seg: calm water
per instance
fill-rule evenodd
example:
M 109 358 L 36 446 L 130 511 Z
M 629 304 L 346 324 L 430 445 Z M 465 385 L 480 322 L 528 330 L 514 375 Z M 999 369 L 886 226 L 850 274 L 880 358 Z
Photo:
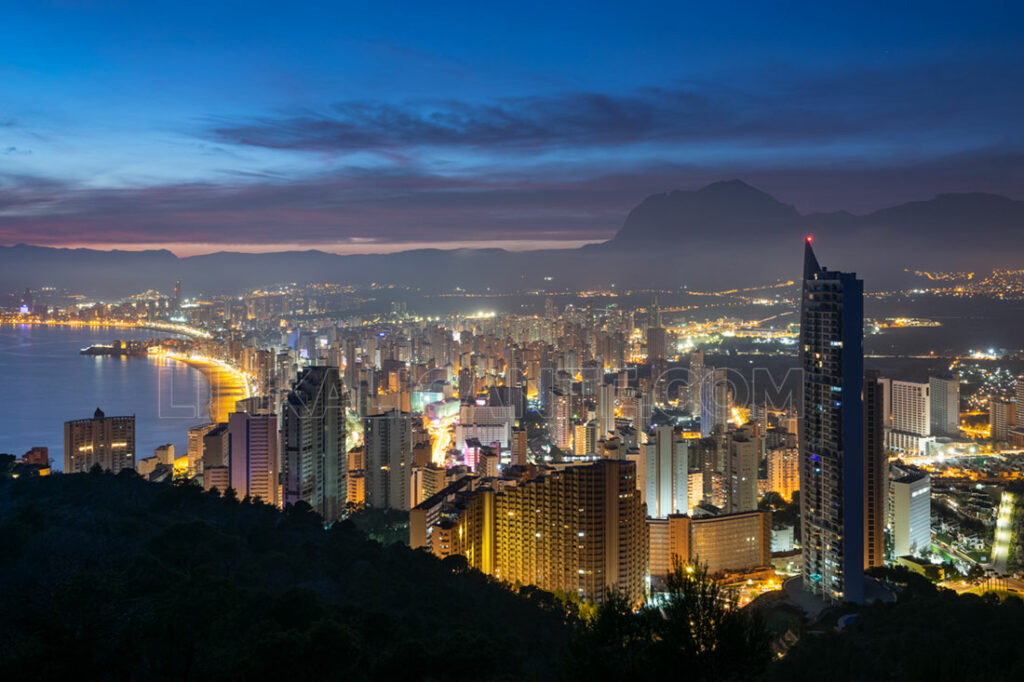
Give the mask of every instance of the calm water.
M 159 444 L 174 443 L 177 453 L 184 454 L 189 426 L 208 421 L 209 386 L 201 373 L 180 362 L 142 358 L 125 358 L 79 355 L 79 349 L 97 343 L 107 343 L 114 339 L 147 338 L 166 336 L 150 330 L 94 329 L 0 325 L 0 451 L 20 455 L 33 446 L 47 446 L 57 470 L 63 467 L 63 422 L 72 419 L 89 418 L 98 406 L 108 415 L 136 414 L 137 458 L 150 456 Z

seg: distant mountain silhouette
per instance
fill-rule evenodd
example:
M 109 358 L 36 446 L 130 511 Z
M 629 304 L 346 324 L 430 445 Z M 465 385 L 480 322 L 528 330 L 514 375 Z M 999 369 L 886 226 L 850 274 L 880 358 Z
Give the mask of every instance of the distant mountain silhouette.
M 670 248 L 685 245 L 687 240 L 705 241 L 709 236 L 716 239 L 743 238 L 770 233 L 787 233 L 797 226 L 802 217 L 795 208 L 780 202 L 770 195 L 739 180 L 731 180 L 714 183 L 696 191 L 677 191 L 649 196 L 629 213 L 622 228 L 605 246 L 619 248 Z
M 257 254 L 223 252 L 179 259 L 168 251 L 105 251 L 25 246 L 0 247 L 0 292 L 51 285 L 110 296 L 154 288 L 168 292 L 175 278 L 188 282 L 188 291 L 235 292 L 262 285 L 284 282 L 390 283 L 429 290 L 482 289 L 574 288 L 616 285 L 620 287 L 735 286 L 797 277 L 803 235 L 814 234 L 823 265 L 858 272 L 868 280 L 868 290 L 906 281 L 905 269 L 968 269 L 985 272 L 994 267 L 1024 267 L 1024 202 L 984 193 L 941 194 L 930 200 L 911 202 L 859 216 L 844 212 L 804 214 L 740 180 L 729 180 L 694 190 L 651 195 L 628 213 L 621 230 L 609 241 L 576 249 L 511 253 L 498 249 L 425 249 L 390 254 L 341 256 L 313 250 Z

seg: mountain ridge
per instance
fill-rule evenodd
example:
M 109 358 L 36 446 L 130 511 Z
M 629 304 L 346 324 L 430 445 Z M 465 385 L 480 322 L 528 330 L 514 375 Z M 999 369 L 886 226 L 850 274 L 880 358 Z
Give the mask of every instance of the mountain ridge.
M 790 277 L 798 270 L 799 245 L 806 234 L 815 234 L 826 261 L 888 283 L 906 268 L 982 269 L 1024 264 L 1024 202 L 987 192 L 944 193 L 859 215 L 844 211 L 806 214 L 744 181 L 733 178 L 693 190 L 675 190 L 650 195 L 630 210 L 621 227 L 610 240 L 577 248 L 513 252 L 498 248 L 470 249 L 425 248 L 381 254 L 340 255 L 317 249 L 256 253 L 221 251 L 182 258 L 165 249 L 130 251 L 29 245 L 0 246 L 0 290 L 15 291 L 49 285 L 112 295 L 151 288 L 164 289 L 176 279 L 188 280 L 192 288 L 208 293 L 232 293 L 276 282 L 334 282 L 357 285 L 380 282 L 438 290 L 460 288 L 546 288 L 552 280 L 564 287 L 637 286 L 704 286 L 750 284 Z

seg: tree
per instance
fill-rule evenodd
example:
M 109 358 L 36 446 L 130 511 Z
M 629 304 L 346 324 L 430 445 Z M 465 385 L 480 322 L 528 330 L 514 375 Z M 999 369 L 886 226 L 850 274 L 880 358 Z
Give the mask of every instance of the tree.
M 660 643 L 671 657 L 692 661 L 699 672 L 697 678 L 716 679 L 733 676 L 746 677 L 759 673 L 770 661 L 770 637 L 759 617 L 739 608 L 736 594 L 709 577 L 706 564 L 694 563 L 685 565 L 676 560 L 667 579 L 667 600 L 661 610 L 664 616 L 664 626 Z
M 634 611 L 628 601 L 613 592 L 597 607 L 594 617 L 580 625 L 571 649 L 571 667 L 574 679 L 597 679 L 662 680 L 678 676 L 683 669 L 690 680 L 748 679 L 759 675 L 770 661 L 770 637 L 759 617 L 746 610 L 739 609 L 735 594 L 709 577 L 706 565 L 684 565 L 677 562 L 667 580 L 667 593 L 663 603 Z

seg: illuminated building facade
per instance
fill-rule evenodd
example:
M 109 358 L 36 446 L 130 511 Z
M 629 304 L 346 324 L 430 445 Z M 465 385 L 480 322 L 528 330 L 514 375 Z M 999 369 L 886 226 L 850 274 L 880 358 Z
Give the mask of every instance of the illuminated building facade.
M 726 462 L 725 482 L 727 486 L 725 512 L 739 512 L 752 511 L 757 508 L 758 496 L 757 486 L 760 457 L 760 441 L 750 428 L 744 427 L 730 433 L 728 456 Z
M 767 468 L 768 490 L 776 492 L 786 500 L 791 501 L 795 492 L 799 490 L 800 483 L 799 478 L 799 450 L 794 447 L 777 447 L 769 450 L 767 454 Z
M 535 585 L 545 590 L 566 592 L 597 602 L 604 601 L 607 589 L 615 589 L 633 603 L 643 602 L 648 561 L 648 537 L 632 461 L 602 460 L 591 465 L 570 467 L 506 489 L 496 496 L 496 556 L 494 576 L 502 581 Z
M 650 527 L 651 539 L 651 575 L 666 576 L 676 561 L 682 564 L 697 563 L 706 564 L 711 575 L 732 571 L 744 571 L 771 565 L 771 514 L 768 510 L 743 513 L 692 517 L 685 515 L 669 515 L 665 527 L 655 525 Z
M 892 414 L 891 431 L 887 434 L 886 447 L 892 453 L 913 456 L 926 454 L 929 444 L 935 441 L 930 434 L 931 426 L 931 385 L 927 383 L 893 380 L 891 384 L 891 406 Z
M 1007 442 L 1010 438 L 1010 432 L 1016 424 L 1016 402 L 1001 400 L 994 398 L 990 400 L 989 410 L 991 437 L 994 441 L 1001 442 Z
M 234 412 L 229 415 L 228 426 L 228 462 L 230 483 L 239 498 L 249 497 L 279 507 L 279 441 L 277 429 L 277 417 L 273 414 L 250 414 L 246 412 Z
M 897 557 L 912 555 L 918 555 L 931 549 L 931 535 L 930 476 L 924 471 L 908 471 L 891 480 L 893 554 Z
M 688 446 L 686 442 L 677 438 L 671 426 L 658 426 L 653 432 L 650 442 L 643 446 L 645 474 L 643 478 L 646 488 L 643 498 L 647 505 L 647 514 L 653 518 L 666 518 L 669 514 L 684 513 L 688 510 L 689 481 L 688 476 Z
M 106 417 L 101 409 L 97 408 L 93 418 L 64 422 L 64 473 L 82 473 L 90 471 L 97 463 L 102 469 L 115 472 L 135 468 L 135 415 Z
M 799 443 L 801 462 L 800 488 L 804 589 L 827 600 L 862 602 L 864 595 L 864 462 L 862 386 L 863 380 L 863 282 L 851 273 L 833 272 L 819 266 L 808 237 L 805 247 L 800 338 L 800 359 L 803 372 L 803 388 Z

